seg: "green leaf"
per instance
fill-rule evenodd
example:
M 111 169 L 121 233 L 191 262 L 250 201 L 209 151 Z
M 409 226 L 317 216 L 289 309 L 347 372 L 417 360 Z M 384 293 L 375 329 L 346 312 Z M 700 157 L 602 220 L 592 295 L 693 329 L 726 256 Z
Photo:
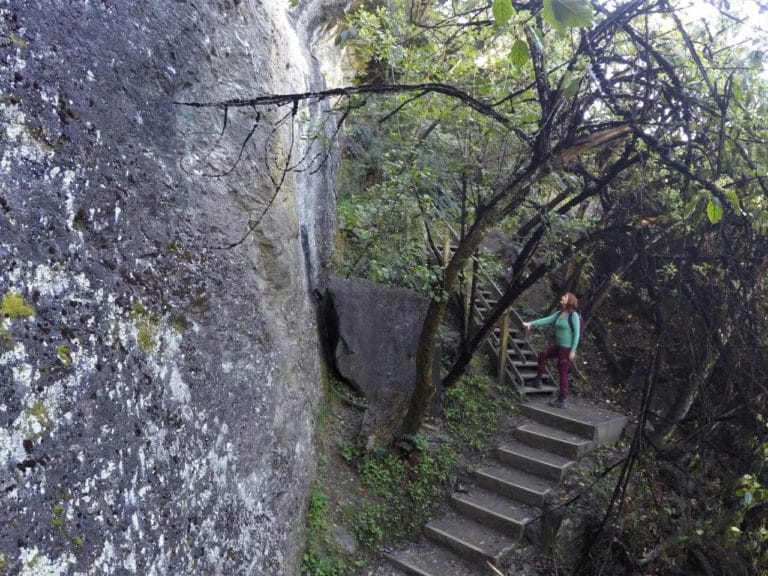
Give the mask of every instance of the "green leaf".
M 732 203 L 735 208 L 740 209 L 740 203 L 738 194 L 735 190 L 731 189 L 726 189 L 724 192 L 728 200 Z
M 516 14 L 516 13 L 511 0 L 494 0 L 492 6 L 492 13 L 497 25 L 501 25 L 507 22 L 510 18 Z
M 521 39 L 517 39 L 513 44 L 511 49 L 510 58 L 512 63 L 516 68 L 520 68 L 527 63 L 530 58 L 530 51 L 527 42 Z
M 564 98 L 569 98 L 575 96 L 578 92 L 580 81 L 578 77 L 574 77 L 571 71 L 567 71 L 563 76 L 560 87 L 561 92 Z
M 544 6 L 542 14 L 544 20 L 557 30 L 562 32 L 567 28 L 572 28 L 587 27 L 591 26 L 594 20 L 594 15 L 590 3 L 586 0 L 544 0 Z
M 723 209 L 718 199 L 714 198 L 708 202 L 706 210 L 709 220 L 712 224 L 716 224 L 722 219 L 723 213 Z

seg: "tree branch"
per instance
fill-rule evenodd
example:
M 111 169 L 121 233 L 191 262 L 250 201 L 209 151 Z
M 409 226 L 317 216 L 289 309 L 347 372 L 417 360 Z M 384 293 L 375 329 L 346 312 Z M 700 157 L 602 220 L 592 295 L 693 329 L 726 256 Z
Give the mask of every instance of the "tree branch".
M 386 94 L 416 92 L 437 93 L 460 100 L 476 111 L 497 121 L 505 126 L 509 124 L 509 119 L 494 110 L 490 105 L 475 98 L 456 87 L 440 83 L 423 83 L 425 84 L 405 85 L 379 84 L 355 86 L 302 93 L 280 94 L 274 94 L 243 99 L 239 98 L 213 102 L 190 102 L 174 101 L 174 104 L 197 108 L 217 108 L 226 110 L 230 108 L 257 107 L 273 105 L 280 106 L 288 104 L 295 104 L 304 100 L 314 100 L 319 101 L 337 97 L 349 97 L 361 94 Z

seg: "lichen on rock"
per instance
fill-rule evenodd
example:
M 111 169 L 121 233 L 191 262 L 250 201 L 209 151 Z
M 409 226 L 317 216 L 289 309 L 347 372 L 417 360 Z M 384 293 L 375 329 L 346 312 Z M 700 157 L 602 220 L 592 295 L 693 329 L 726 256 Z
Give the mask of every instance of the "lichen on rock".
M 25 318 L 30 316 L 34 316 L 35 312 L 34 308 L 27 303 L 20 294 L 9 291 L 4 295 L 0 304 L 0 314 L 12 319 Z

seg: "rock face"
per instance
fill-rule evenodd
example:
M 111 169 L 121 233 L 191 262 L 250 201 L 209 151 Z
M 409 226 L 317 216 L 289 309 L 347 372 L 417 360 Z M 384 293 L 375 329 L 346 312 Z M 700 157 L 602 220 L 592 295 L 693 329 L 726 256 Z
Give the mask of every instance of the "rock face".
M 0 3 L 0 438 L 0 572 L 15 574 L 276 574 L 297 574 L 307 491 L 314 471 L 313 416 L 321 388 L 312 288 L 322 286 L 333 206 L 328 200 L 332 161 L 318 170 L 284 171 L 312 153 L 298 147 L 299 115 L 283 109 L 194 108 L 177 104 L 317 89 L 318 76 L 306 46 L 323 24 L 315 9 L 289 16 L 287 2 L 236 0 L 151 2 L 15 0 Z M 322 111 L 315 105 L 301 112 L 310 117 Z
M 325 329 L 333 362 L 338 372 L 354 389 L 365 397 L 368 403 L 359 434 L 360 443 L 368 448 L 390 439 L 392 432 L 404 414 L 413 391 L 416 371 L 415 360 L 418 340 L 429 302 L 426 297 L 405 289 L 385 287 L 363 279 L 336 279 L 329 282 L 324 305 Z M 439 374 L 438 366 L 433 369 L 434 374 Z

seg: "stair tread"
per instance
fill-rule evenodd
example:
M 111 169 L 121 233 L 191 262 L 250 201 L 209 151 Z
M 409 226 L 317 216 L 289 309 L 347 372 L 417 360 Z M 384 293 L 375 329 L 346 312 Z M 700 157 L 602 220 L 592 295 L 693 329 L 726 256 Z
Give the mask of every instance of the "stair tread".
M 530 406 L 534 410 L 544 411 L 562 416 L 564 418 L 589 425 L 596 425 L 622 419 L 627 419 L 624 415 L 608 410 L 581 403 L 577 400 L 568 398 L 568 409 L 551 407 L 545 402 L 534 403 L 534 402 L 529 403 L 526 407 Z
M 544 384 L 538 388 L 534 388 L 529 386 L 523 385 L 523 392 L 526 396 L 534 394 L 546 394 L 550 395 L 554 392 L 557 392 L 559 388 L 557 386 Z
M 538 515 L 537 509 L 526 504 L 478 486 L 470 486 L 466 493 L 454 493 L 453 498 L 460 500 L 474 506 L 488 510 L 497 515 L 502 516 L 517 523 L 526 523 L 530 520 Z
M 582 436 L 558 428 L 535 422 L 529 422 L 518 427 L 518 430 L 555 439 L 562 442 L 577 445 L 587 445 L 591 444 L 591 440 Z
M 431 531 L 436 531 L 446 537 L 465 544 L 475 550 L 488 559 L 499 559 L 514 545 L 513 539 L 493 529 L 458 514 L 449 513 L 442 517 L 431 521 L 424 527 Z
M 564 409 L 550 406 L 545 402 L 539 401 L 529 401 L 521 405 L 521 410 L 524 415 L 533 420 L 579 434 L 594 441 L 596 448 L 619 439 L 627 423 L 627 417 L 616 412 L 592 405 L 587 401 L 569 398 L 568 407 Z
M 516 440 L 511 440 L 498 447 L 498 451 L 504 451 L 518 455 L 554 466 L 561 468 L 573 464 L 574 460 L 548 451 L 533 447 L 529 445 Z
M 409 574 L 419 574 L 423 576 L 448 576 L 452 575 L 473 576 L 481 576 L 485 574 L 477 565 L 467 562 L 450 550 L 433 542 L 426 541 L 421 543 L 396 550 L 384 552 L 384 557 L 397 568 Z
M 476 474 L 483 474 L 497 478 L 507 483 L 522 487 L 529 491 L 544 495 L 553 489 L 555 483 L 549 479 L 507 466 L 501 463 L 494 462 L 481 466 L 476 469 Z

